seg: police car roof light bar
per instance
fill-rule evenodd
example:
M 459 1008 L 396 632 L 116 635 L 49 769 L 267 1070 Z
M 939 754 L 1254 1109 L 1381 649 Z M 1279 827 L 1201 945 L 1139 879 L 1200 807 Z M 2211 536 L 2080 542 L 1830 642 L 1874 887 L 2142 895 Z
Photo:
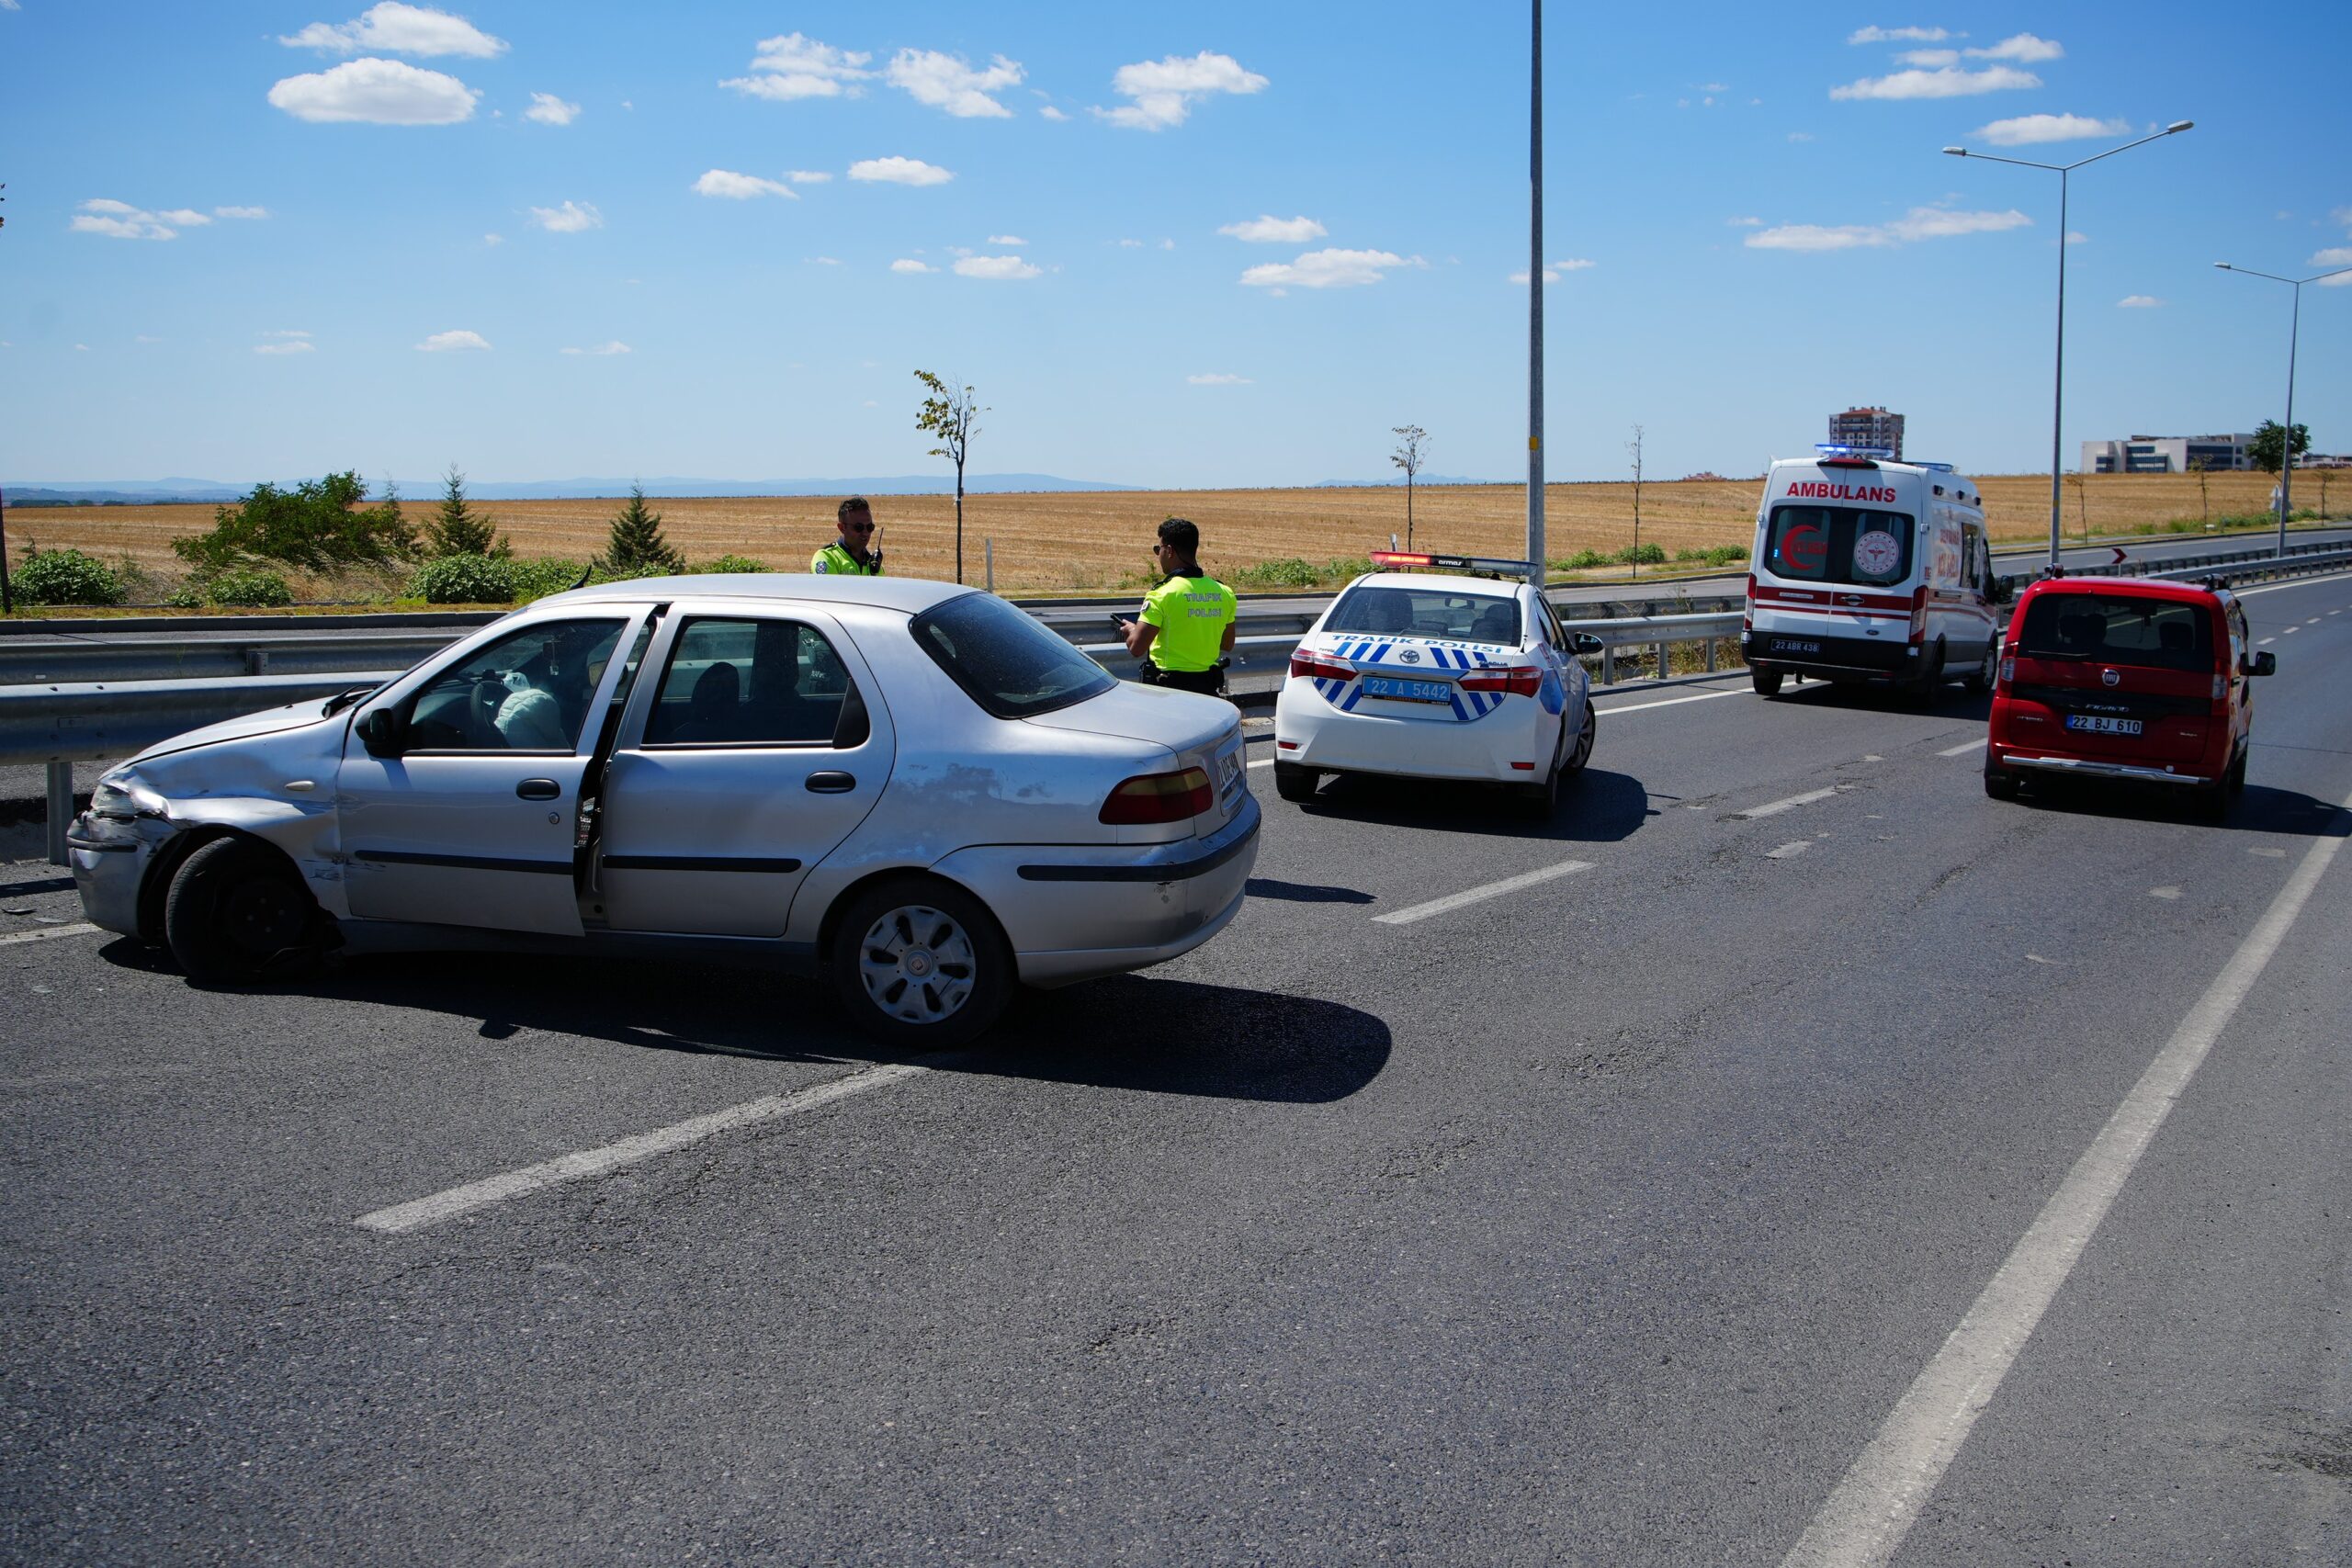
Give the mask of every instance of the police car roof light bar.
M 1456 570 L 1478 570 L 1521 576 L 1531 576 L 1534 570 L 1532 561 L 1440 554 L 1422 552 L 1378 551 L 1371 552 L 1370 560 L 1374 567 L 1403 568 L 1441 568 Z

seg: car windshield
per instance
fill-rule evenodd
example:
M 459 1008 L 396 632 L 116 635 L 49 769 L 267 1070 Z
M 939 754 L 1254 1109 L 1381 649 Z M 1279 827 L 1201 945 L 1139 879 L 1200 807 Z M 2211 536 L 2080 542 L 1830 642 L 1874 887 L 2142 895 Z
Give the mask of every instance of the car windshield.
M 1884 587 L 1904 581 L 1911 571 L 1915 522 L 1905 513 L 1834 506 L 1782 505 L 1771 511 L 1764 565 L 1771 573 L 1782 579 Z
M 1519 647 L 1521 641 L 1520 611 L 1515 598 L 1431 588 L 1363 585 L 1351 589 L 1340 601 L 1322 628 L 1325 632 L 1407 636 Z
M 1032 616 L 992 594 L 974 592 L 954 598 L 915 617 L 910 626 L 917 643 L 981 708 L 1000 718 L 1023 717 L 1064 708 L 1111 689 L 1116 682 L 1108 672 Z
M 2211 618 L 2207 606 L 2193 602 L 2083 592 L 2041 594 L 2028 604 L 2018 633 L 2018 651 L 2028 658 L 2076 660 L 2198 672 L 2212 670 Z

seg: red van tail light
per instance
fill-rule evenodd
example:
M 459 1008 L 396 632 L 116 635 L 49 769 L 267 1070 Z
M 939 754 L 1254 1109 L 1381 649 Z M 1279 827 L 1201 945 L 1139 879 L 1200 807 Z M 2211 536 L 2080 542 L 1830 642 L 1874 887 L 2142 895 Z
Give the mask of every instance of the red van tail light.
M 1532 697 L 1539 694 L 1544 671 L 1535 666 L 1489 666 L 1464 672 L 1457 682 L 1464 691 L 1501 693 Z
M 1914 644 L 1923 644 L 1927 626 L 1927 607 L 1929 588 L 1923 582 L 1912 592 L 1908 640 Z
M 1180 772 L 1136 776 L 1124 781 L 1114 789 L 1099 812 L 1099 820 L 1107 825 L 1148 825 L 1183 821 L 1211 809 L 1215 797 L 1206 771 L 1196 766 Z
M 2224 676 L 2218 671 L 2212 676 L 2211 700 L 2213 706 L 2213 712 L 2218 715 L 2225 711 L 2225 701 L 2227 691 L 2227 682 Z
M 1345 682 L 1356 679 L 1357 671 L 1350 661 L 1302 648 L 1294 651 L 1288 665 L 1288 676 L 1329 679 Z

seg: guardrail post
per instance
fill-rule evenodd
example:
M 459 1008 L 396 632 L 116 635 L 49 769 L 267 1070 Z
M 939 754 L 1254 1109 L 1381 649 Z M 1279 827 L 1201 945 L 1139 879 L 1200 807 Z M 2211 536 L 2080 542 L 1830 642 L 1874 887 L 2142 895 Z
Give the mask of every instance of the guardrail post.
M 1656 678 L 1662 681 L 1667 679 L 1669 671 L 1668 661 L 1668 644 L 1661 640 L 1656 647 Z
M 66 761 L 51 761 L 46 764 L 46 830 L 48 863 L 59 866 L 70 864 L 66 835 L 74 812 L 74 763 Z
M 1704 671 L 1712 674 L 1717 671 L 1717 645 L 1718 639 L 1711 637 L 1704 640 Z
M 1615 658 L 1615 647 L 1611 645 L 1603 649 L 1601 656 L 1601 679 L 1604 685 L 1613 684 L 1616 681 Z
M 258 676 L 267 672 L 269 653 L 266 649 L 255 647 L 245 649 L 246 671 L 248 675 Z

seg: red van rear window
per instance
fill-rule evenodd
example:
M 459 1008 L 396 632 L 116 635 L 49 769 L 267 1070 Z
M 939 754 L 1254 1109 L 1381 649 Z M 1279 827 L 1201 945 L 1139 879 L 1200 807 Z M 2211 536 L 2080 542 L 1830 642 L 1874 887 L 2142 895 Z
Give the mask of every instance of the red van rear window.
M 2086 592 L 2040 594 L 2027 605 L 2018 635 L 2019 653 L 2030 658 L 2078 660 L 2197 672 L 2213 668 L 2211 606 L 2191 602 Z

